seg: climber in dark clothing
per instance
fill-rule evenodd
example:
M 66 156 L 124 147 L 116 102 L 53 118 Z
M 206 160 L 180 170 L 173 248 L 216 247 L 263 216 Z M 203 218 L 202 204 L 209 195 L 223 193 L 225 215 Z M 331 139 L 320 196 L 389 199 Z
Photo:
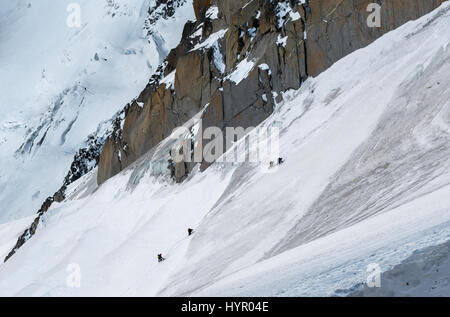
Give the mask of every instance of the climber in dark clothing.
M 188 228 L 188 236 L 190 236 L 194 233 L 194 229 Z
M 285 162 L 283 158 L 280 157 L 279 159 L 278 157 L 277 164 L 274 162 L 276 161 L 271 161 L 269 167 L 270 168 L 272 168 L 276 166 L 277 165 L 280 165 L 284 163 Z
M 157 258 L 158 256 L 158 262 L 161 262 L 165 260 L 165 258 L 161 255 L 163 254 L 158 254 Z

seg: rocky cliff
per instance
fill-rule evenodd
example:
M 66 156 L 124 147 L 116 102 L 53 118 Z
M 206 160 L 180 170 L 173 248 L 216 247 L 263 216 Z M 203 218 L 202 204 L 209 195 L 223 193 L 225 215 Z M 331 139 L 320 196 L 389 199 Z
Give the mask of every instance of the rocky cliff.
M 182 40 L 178 47 L 172 51 L 140 96 L 128 106 L 123 125 L 110 136 L 103 147 L 98 166 L 98 183 L 101 184 L 134 162 L 142 155 L 170 135 L 173 129 L 183 124 L 200 111 L 204 129 L 210 126 L 247 128 L 258 125 L 271 114 L 281 92 L 291 89 L 298 89 L 309 76 L 316 76 L 346 55 L 369 44 L 381 36 L 410 20 L 418 18 L 439 6 L 445 0 L 393 0 L 375 1 L 381 8 L 381 26 L 369 27 L 367 21 L 371 13 L 368 7 L 374 0 L 306 0 L 302 1 L 286 0 L 194 0 L 194 6 L 198 21 L 186 24 Z M 176 180 L 181 182 L 189 171 L 186 165 L 177 166 Z M 208 164 L 204 163 L 202 167 L 206 168 Z

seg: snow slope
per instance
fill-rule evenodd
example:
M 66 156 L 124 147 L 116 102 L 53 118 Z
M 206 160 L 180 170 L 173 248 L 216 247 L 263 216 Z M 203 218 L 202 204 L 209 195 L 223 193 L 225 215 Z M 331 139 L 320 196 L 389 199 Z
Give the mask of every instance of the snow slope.
M 24 218 L 4 224 L 0 224 L 0 258 L 5 258 L 16 244 L 18 236 L 20 236 L 24 231 L 34 220 L 35 216 L 32 216 Z
M 172 48 L 178 45 L 185 22 L 189 19 L 195 19 L 191 1 L 185 1 L 172 17 L 150 16 L 148 10 L 156 5 L 156 0 L 81 0 L 76 2 L 80 7 L 81 27 L 70 28 L 66 21 L 74 12 L 68 5 L 74 1 L 66 0 L 16 0 L 3 2 L 0 8 L 0 108 L 2 114 L 0 121 L 0 197 L 0 223 L 36 213 L 45 199 L 59 189 L 74 157 L 79 148 L 85 146 L 88 135 L 96 133 L 101 135 L 107 127 L 106 122 L 141 92 L 158 66 Z
M 415 252 L 408 258 L 390 270 L 385 272 L 381 276 L 381 283 L 384 287 L 376 288 L 363 287 L 361 290 L 352 292 L 349 296 L 403 296 L 441 296 L 450 294 L 450 241 L 440 245 L 429 247 Z M 360 289 L 362 285 L 358 285 Z
M 261 125 L 262 129 L 273 126 L 281 126 L 280 151 L 286 162 L 277 169 L 268 170 L 270 156 L 259 163 L 234 164 L 217 163 L 202 174 L 197 170 L 182 184 L 173 184 L 165 174 L 158 172 L 167 162 L 164 155 L 175 140 L 169 138 L 116 177 L 97 188 L 95 170 L 70 186 L 68 200 L 52 206 L 35 235 L 6 263 L 0 265 L 0 295 L 33 296 L 234 295 L 312 296 L 347 295 L 362 288 L 367 277 L 367 265 L 377 263 L 383 271 L 389 271 L 416 251 L 428 247 L 445 253 L 440 245 L 450 240 L 450 36 L 450 3 L 445 3 L 437 10 L 386 35 L 371 45 L 346 57 L 315 79 L 309 79 L 300 90 L 288 92 L 272 116 Z M 66 282 L 71 264 L 77 264 L 81 270 L 81 288 L 70 288 Z M 196 233 L 188 239 L 186 232 L 187 227 L 196 227 Z M 442 287 L 432 295 L 448 295 L 448 288 Z M 159 265 L 156 260 L 158 252 L 168 259 Z M 390 283 L 399 293 L 403 283 Z M 5 235 L 1 241 L 10 241 Z

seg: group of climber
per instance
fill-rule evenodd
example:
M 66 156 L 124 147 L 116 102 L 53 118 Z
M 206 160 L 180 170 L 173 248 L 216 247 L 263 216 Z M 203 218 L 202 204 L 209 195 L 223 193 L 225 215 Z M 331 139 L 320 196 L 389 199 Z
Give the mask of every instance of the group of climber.
M 275 161 L 271 161 L 270 164 L 269 168 L 272 168 L 276 166 L 277 165 L 280 165 L 284 163 L 285 162 L 283 158 L 280 157 L 279 159 L 278 157 L 277 164 L 276 163 Z
M 272 168 L 276 166 L 277 165 L 280 165 L 284 163 L 285 161 L 282 157 L 278 158 L 277 163 L 275 161 L 271 161 L 270 164 L 270 168 Z M 158 262 L 162 262 L 166 260 L 167 259 L 163 257 L 162 254 L 158 254 L 157 256 Z M 188 228 L 188 236 L 190 236 L 194 233 L 194 229 L 190 228 Z
M 162 262 L 166 260 L 167 259 L 163 257 L 162 254 L 158 254 L 157 256 L 158 262 Z M 194 229 L 190 228 L 188 228 L 188 236 L 190 236 L 195 232 Z

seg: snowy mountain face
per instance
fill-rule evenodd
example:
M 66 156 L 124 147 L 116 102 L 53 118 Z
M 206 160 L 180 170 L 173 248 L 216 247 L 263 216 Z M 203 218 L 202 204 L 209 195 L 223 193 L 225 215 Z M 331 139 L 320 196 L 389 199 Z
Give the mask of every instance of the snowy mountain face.
M 183 0 L 119 0 L 77 1 L 74 6 L 73 1 L 32 0 L 28 1 L 18 0 L 3 3 L 0 9 L 0 82 L 0 164 L 0 223 L 35 214 L 47 198 L 59 190 L 64 183 L 69 183 L 94 167 L 106 137 L 113 128 L 115 119 L 123 115 L 123 107 L 138 95 L 172 47 L 178 44 L 186 20 L 195 18 L 191 2 Z
M 389 1 L 380 7 L 380 13 L 384 18 L 377 28 L 369 28 L 363 4 L 370 5 L 370 1 L 366 0 L 357 5 L 350 1 L 342 1 L 338 6 L 332 1 L 251 1 L 247 0 L 225 1 L 193 1 L 198 21 L 186 25 L 181 43 L 167 57 L 158 73 L 126 112 L 123 125 L 108 138 L 99 159 L 98 184 L 102 183 L 132 164 L 196 114 L 202 112 L 202 128 L 217 127 L 224 131 L 228 127 L 245 129 L 256 126 L 266 119 L 274 110 L 275 103 L 280 101 L 280 94 L 290 89 L 299 89 L 309 76 L 316 76 L 338 60 L 359 48 L 366 46 L 385 33 L 406 22 L 424 15 L 438 6 L 442 1 L 413 0 L 414 10 L 404 6 L 401 2 Z M 193 164 L 179 164 L 173 167 L 177 182 L 183 181 L 193 167 Z M 207 162 L 202 162 L 202 170 L 208 167 Z M 395 16 L 388 12 L 396 11 Z
M 302 2 L 299 15 L 283 0 L 273 6 L 286 20 L 264 20 L 264 12 L 254 11 L 260 22 L 237 34 L 241 56 L 222 54 L 234 52 L 232 25 L 228 22 L 253 17 L 252 5 L 245 6 L 251 13 L 238 11 L 226 16 L 234 2 L 220 2 L 203 11 L 205 20 L 187 23 L 181 44 L 170 53 L 150 82 L 124 112 L 102 150 L 99 166 L 67 186 L 64 199 L 51 205 L 36 224 L 33 236 L 5 263 L 0 265 L 0 295 L 33 296 L 154 295 L 339 296 L 381 293 L 391 295 L 448 295 L 448 242 L 450 238 L 450 101 L 450 2 L 445 2 L 430 14 L 404 25 L 374 41 L 372 37 L 357 42 L 361 46 L 374 42 L 341 59 L 314 78 L 308 76 L 327 66 L 331 59 L 347 53 L 346 45 L 322 46 L 322 38 L 316 36 L 323 26 L 315 24 L 317 8 L 312 1 Z M 267 155 L 257 162 L 229 163 L 216 162 L 205 169 L 202 163 L 188 167 L 189 172 L 174 181 L 167 167 L 168 153 L 174 146 L 198 132 L 195 119 L 201 118 L 210 123 L 219 121 L 213 114 L 229 114 L 226 99 L 230 96 L 241 96 L 244 110 L 271 105 L 257 126 L 248 136 L 273 127 L 280 127 L 280 152 L 286 163 L 271 170 L 269 162 L 277 158 Z M 163 131 L 148 122 L 170 122 L 162 114 L 164 109 L 185 111 L 176 123 L 187 127 L 188 132 L 180 136 L 171 134 L 146 144 L 132 134 L 147 123 L 148 130 Z M 6 257 L 34 216 L 0 225 L 0 256 Z M 304 49 L 294 57 L 307 55 L 306 63 L 288 71 L 269 57 L 287 56 L 292 47 Z M 375 265 L 383 271 L 381 290 L 366 289 L 368 268 Z M 203 91 L 219 91 L 217 97 L 204 102 L 196 93 L 196 87 L 208 87 Z M 204 75 L 187 66 L 200 64 L 212 75 L 208 85 L 203 86 Z M 296 28 L 310 22 L 308 37 Z M 235 141 L 227 155 L 246 142 Z M 79 272 L 79 283 L 72 283 L 71 273 Z M 325 27 L 331 38 L 336 35 L 331 26 Z M 98 182 L 100 169 L 109 176 Z M 290 42 L 298 36 L 310 43 Z M 187 237 L 187 228 L 196 228 L 194 235 Z M 326 52 L 313 60 L 312 51 Z M 160 252 L 167 260 L 161 263 L 156 262 Z M 294 77 L 299 87 L 289 89 Z M 419 281 L 426 275 L 433 283 Z M 164 107 L 156 108 L 159 96 Z M 258 97 L 252 99 L 251 87 Z M 182 167 L 176 166 L 175 177 Z M 300 14 L 310 12 L 309 18 Z M 251 147 L 250 154 L 259 149 Z

